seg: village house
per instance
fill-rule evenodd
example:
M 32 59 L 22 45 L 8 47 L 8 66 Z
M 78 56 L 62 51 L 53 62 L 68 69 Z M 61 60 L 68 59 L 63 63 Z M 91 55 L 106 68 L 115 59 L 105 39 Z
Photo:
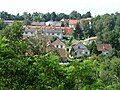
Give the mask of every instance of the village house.
M 61 26 L 62 23 L 59 21 L 48 21 L 47 23 L 46 21 L 46 26 Z
M 57 38 L 54 42 L 50 43 L 47 45 L 46 50 L 47 52 L 56 51 L 58 53 L 62 60 L 62 62 L 66 62 L 67 60 L 67 52 L 65 46 L 65 45 L 61 40 Z
M 97 44 L 97 50 L 101 52 L 103 53 L 101 54 L 106 54 L 110 52 L 112 49 L 112 48 L 111 44 Z
M 85 55 L 89 55 L 90 54 L 90 50 L 88 50 L 86 46 L 81 42 L 77 41 L 76 43 L 71 45 L 70 54 L 69 56 L 72 58 L 74 57 L 78 57 L 77 58 L 82 56 Z
M 24 32 L 23 33 L 23 38 L 26 37 L 35 36 L 33 35 L 37 34 L 37 29 L 33 28 L 25 28 Z
M 89 38 L 84 40 L 83 44 L 86 45 L 88 45 L 92 43 L 93 41 L 96 42 L 97 38 L 98 37 L 91 37 Z
M 63 30 L 59 28 L 45 28 L 44 31 L 45 34 L 49 36 L 49 37 L 54 36 L 59 37 L 57 38 L 62 39 L 63 35 Z
M 78 22 L 79 24 L 79 20 L 69 20 L 69 27 L 72 27 L 75 31 L 75 28 L 77 24 Z
M 67 54 L 66 50 L 65 45 L 61 40 L 57 38 L 57 40 L 56 40 L 52 43 L 50 44 L 54 46 L 54 48 L 55 48 L 62 59 L 62 60 L 66 61 L 67 59 Z
M 61 48 L 65 49 L 65 45 L 61 40 L 57 38 L 57 40 L 56 40 L 52 43 L 50 44 L 52 45 L 56 48 Z
M 65 27 L 57 26 L 27 26 L 28 28 L 32 28 L 39 29 L 43 31 L 47 30 L 45 29 L 51 29 L 49 28 L 54 29 L 62 29 L 63 31 L 64 36 L 66 34 L 72 35 L 73 33 L 73 28 L 69 27 Z

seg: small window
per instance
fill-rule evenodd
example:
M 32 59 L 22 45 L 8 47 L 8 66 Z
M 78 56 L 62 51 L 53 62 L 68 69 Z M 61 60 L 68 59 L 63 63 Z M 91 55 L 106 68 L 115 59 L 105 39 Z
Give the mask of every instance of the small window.
M 58 45 L 55 46 L 58 48 Z
M 28 34 L 28 32 L 25 32 L 25 34 Z
M 33 32 L 30 33 L 33 34 Z
M 78 46 L 78 49 L 80 49 L 80 46 Z
M 51 34 L 54 35 L 54 33 Z
M 62 48 L 63 48 L 62 44 L 61 47 Z
M 57 35 L 60 35 L 58 32 Z
M 79 54 L 82 54 L 82 52 L 79 52 Z
M 88 52 L 85 52 L 85 54 L 88 54 Z

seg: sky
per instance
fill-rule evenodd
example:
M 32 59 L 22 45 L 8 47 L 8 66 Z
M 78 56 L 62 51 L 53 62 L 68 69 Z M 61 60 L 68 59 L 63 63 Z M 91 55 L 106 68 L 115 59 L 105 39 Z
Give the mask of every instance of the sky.
M 102 15 L 107 13 L 111 13 L 120 12 L 120 0 L 0 0 L 0 12 L 3 11 L 5 11 L 11 14 L 15 14 L 16 15 L 18 13 L 23 14 L 23 12 L 25 12 L 32 13 L 37 11 L 38 12 L 45 13 L 50 12 L 50 13 L 54 11 L 57 13 L 62 13 L 71 14 L 69 13 L 73 11 L 73 10 L 77 11 L 82 14 L 84 14 L 88 11 L 90 11 L 92 15 L 93 16 L 98 15 Z

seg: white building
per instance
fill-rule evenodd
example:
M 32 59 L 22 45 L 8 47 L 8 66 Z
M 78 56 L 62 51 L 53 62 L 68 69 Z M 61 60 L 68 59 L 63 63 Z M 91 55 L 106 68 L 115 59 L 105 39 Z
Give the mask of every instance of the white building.
M 71 45 L 71 49 L 73 49 L 73 51 L 71 55 L 69 56 L 74 57 L 80 57 L 84 55 L 89 55 L 90 54 L 90 50 L 88 50 L 86 46 L 83 46 L 85 45 L 81 42 L 77 42 L 77 43 Z
M 59 28 L 46 28 L 44 31 L 46 35 L 51 36 L 55 36 L 59 38 L 60 39 L 62 39 L 63 35 L 63 30 Z
M 36 33 L 37 35 L 37 29 L 33 28 L 26 28 L 24 32 L 23 31 L 23 36 L 29 36 L 27 37 L 34 36 Z
M 58 48 L 65 49 L 65 45 L 61 40 L 57 38 L 57 40 L 56 40 L 52 43 L 50 44 L 52 45 L 56 48 Z

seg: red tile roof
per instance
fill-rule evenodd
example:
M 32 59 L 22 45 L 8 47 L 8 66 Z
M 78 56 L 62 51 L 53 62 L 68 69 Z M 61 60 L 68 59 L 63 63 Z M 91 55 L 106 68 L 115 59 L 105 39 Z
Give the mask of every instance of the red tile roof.
M 79 23 L 79 20 L 69 20 L 69 24 L 77 25 L 75 24 Z

